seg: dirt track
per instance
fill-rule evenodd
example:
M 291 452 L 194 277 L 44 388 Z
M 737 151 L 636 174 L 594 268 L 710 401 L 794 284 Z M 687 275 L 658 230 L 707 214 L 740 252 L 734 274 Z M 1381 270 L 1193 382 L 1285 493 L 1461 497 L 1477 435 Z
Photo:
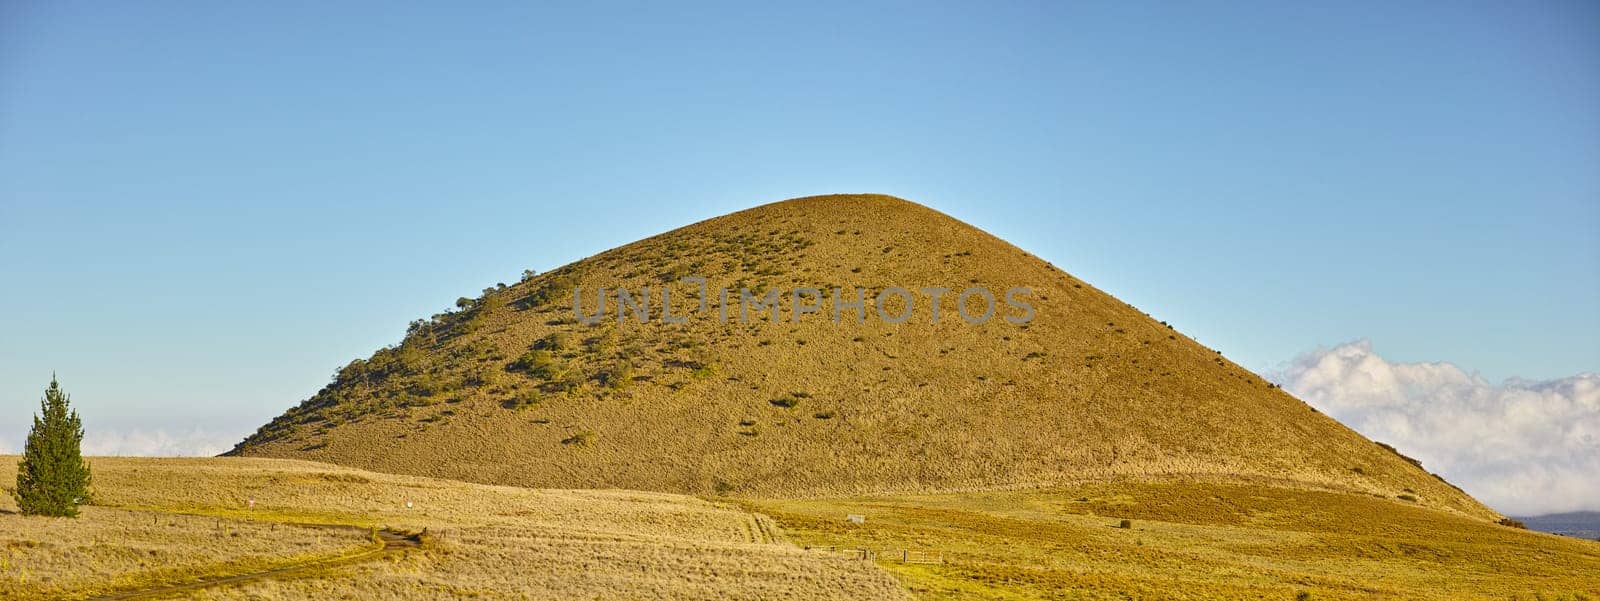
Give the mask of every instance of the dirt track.
M 126 591 L 109 595 L 90 598 L 90 601 L 115 601 L 161 597 L 187 591 L 233 584 L 261 579 L 294 575 L 303 572 L 365 562 L 387 555 L 421 547 L 421 535 L 386 529 L 377 532 L 377 543 L 374 547 L 349 555 L 298 563 L 268 570 L 224 577 L 212 578 L 189 583 Z M 317 525 L 323 527 L 361 529 L 357 527 L 338 525 Z

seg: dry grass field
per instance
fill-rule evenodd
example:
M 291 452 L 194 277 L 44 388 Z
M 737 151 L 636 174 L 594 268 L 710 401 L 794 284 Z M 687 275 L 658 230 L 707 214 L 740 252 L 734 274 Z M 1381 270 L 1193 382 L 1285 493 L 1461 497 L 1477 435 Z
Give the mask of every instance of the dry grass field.
M 1193 479 L 1100 481 L 1045 489 L 817 499 L 704 500 L 672 494 L 615 490 L 536 490 L 382 474 L 304 461 L 245 458 L 160 459 L 94 458 L 96 503 L 75 520 L 18 516 L 8 499 L 0 504 L 0 599 L 76 599 L 288 567 L 372 550 L 371 528 L 427 531 L 421 547 L 368 560 L 150 598 L 239 599 L 950 599 L 1493 599 L 1600 600 L 1600 543 L 1529 532 L 1378 496 L 1309 489 L 1295 483 Z M 872 550 L 870 561 L 801 546 Z M 906 552 L 943 558 L 939 564 L 901 563 Z M 0 457 L 0 478 L 11 479 L 16 457 Z M 845 521 L 849 513 L 866 516 L 860 525 Z
M 0 514 L 0 598 L 11 599 L 80 597 L 93 592 L 106 593 L 161 583 L 182 582 L 215 573 L 235 573 L 257 571 L 297 562 L 358 551 L 372 544 L 361 532 L 279 525 L 267 522 L 217 519 L 213 517 L 93 507 L 84 508 L 79 520 Z M 16 510 L 8 496 L 2 505 L 7 512 Z
M 461 309 L 415 322 L 402 343 L 346 365 L 327 388 L 264 427 L 233 451 L 241 455 L 312 459 L 385 472 L 534 487 L 630 489 L 748 497 L 831 496 L 1055 485 L 1090 478 L 1205 475 L 1291 480 L 1326 489 L 1381 495 L 1491 520 L 1500 516 L 1406 459 L 1357 434 L 1170 327 L 1006 242 L 926 207 L 880 194 L 792 199 L 696 223 L 462 300 Z M 687 275 L 706 276 L 712 289 L 866 288 L 869 297 L 891 285 L 906 288 L 983 286 L 998 297 L 1011 287 L 1030 287 L 1037 318 L 1022 326 L 1000 318 L 1020 314 L 999 301 L 993 320 L 973 326 L 957 318 L 954 294 L 943 297 L 942 320 L 932 324 L 930 301 L 919 291 L 909 322 L 888 324 L 868 304 L 866 322 L 831 321 L 832 301 L 794 323 L 789 295 L 780 298 L 782 320 L 721 321 L 715 303 L 700 311 L 695 285 L 673 285 L 673 311 L 688 323 L 661 323 L 661 286 Z M 592 309 L 597 289 L 625 287 L 637 296 L 646 285 L 657 291 L 649 323 L 613 318 L 585 327 L 572 318 L 572 292 L 581 289 Z
M 1424 599 L 1567 600 L 1600 599 L 1600 543 L 1526 531 L 1375 497 L 1252 484 L 1198 481 L 1125 481 L 1075 485 L 1048 490 L 746 502 L 751 509 L 773 516 L 797 544 L 871 549 L 878 553 L 878 563 L 895 574 L 920 600 L 1114 599 Z M 947 563 L 936 565 L 901 564 L 900 550 L 942 553 Z M 867 517 L 861 525 L 843 521 L 848 513 Z
M 185 594 L 189 597 L 256 599 L 426 599 L 449 598 L 524 599 L 896 599 L 905 595 L 892 578 L 871 564 L 805 552 L 781 540 L 771 522 L 737 507 L 678 495 L 624 491 L 530 490 L 380 474 L 301 461 L 237 458 L 154 459 L 93 458 L 95 504 L 76 520 L 20 516 L 8 498 L 0 508 L 0 599 L 87 598 L 106 593 L 257 571 L 356 552 L 373 546 L 364 527 L 389 527 L 428 532 L 423 548 L 374 561 L 326 569 L 306 577 L 271 578 Z M 13 481 L 16 457 L 0 457 L 0 483 Z M 335 529 L 310 527 L 303 524 L 344 524 L 363 528 Z

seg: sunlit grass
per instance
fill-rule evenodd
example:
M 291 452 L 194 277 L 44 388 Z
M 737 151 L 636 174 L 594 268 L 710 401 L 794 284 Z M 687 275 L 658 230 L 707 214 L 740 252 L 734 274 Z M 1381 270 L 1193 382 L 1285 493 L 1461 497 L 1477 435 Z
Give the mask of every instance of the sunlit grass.
M 1522 598 L 1567 599 L 1600 598 L 1600 543 L 1529 532 L 1375 497 L 1250 484 L 1193 481 L 1129 482 L 1028 491 L 745 502 L 753 509 L 772 515 L 796 543 L 879 550 L 878 564 L 896 575 L 919 599 L 1001 599 L 1248 598 L 1293 599 L 1302 591 L 1312 599 L 1501 599 Z M 899 564 L 900 549 L 944 551 L 949 563 L 937 566 Z M 847 524 L 846 514 L 865 514 L 865 524 Z
M 0 562 L 0 599 L 80 598 L 108 592 L 184 583 L 349 556 L 373 548 L 368 529 L 379 526 L 428 531 L 424 548 L 369 561 L 184 593 L 185 597 L 256 599 L 501 597 L 543 599 L 762 599 L 785 596 L 813 599 L 896 599 L 905 595 L 892 578 L 871 565 L 809 554 L 776 538 L 770 520 L 734 506 L 678 495 L 618 490 L 536 490 L 382 474 L 302 461 L 228 458 L 93 458 L 96 503 L 75 520 L 18 516 L 9 499 L 0 502 Z M 14 478 L 15 457 L 0 456 L 0 483 Z

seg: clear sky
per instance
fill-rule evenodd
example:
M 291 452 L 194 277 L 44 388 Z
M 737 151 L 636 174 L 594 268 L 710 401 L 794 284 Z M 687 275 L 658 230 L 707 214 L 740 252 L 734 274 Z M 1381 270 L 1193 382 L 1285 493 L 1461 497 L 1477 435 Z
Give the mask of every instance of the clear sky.
M 119 2 L 0 1 L 0 442 L 14 448 L 54 369 L 92 429 L 206 431 L 231 442 L 322 386 L 338 366 L 401 338 L 406 323 L 532 267 L 541 271 L 676 226 L 761 203 L 824 192 L 884 192 L 927 204 L 1020 245 L 1258 370 L 1270 371 L 1311 350 L 1363 339 L 1395 362 L 1448 362 L 1488 378 L 1555 379 L 1600 370 L 1600 10 L 1596 2 L 799 3 L 805 8 L 636 2 L 584 9 L 527 3 Z

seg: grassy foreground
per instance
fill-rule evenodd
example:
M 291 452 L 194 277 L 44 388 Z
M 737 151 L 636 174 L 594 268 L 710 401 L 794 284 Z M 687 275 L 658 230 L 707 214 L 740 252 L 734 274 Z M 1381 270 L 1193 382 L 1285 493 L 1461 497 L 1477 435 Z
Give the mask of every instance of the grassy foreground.
M 381 559 L 182 593 L 185 598 L 224 599 L 906 599 L 1600 599 L 1600 543 L 1546 535 L 1376 496 L 1233 481 L 1126 480 L 1035 490 L 815 499 L 711 501 L 678 495 L 616 490 L 539 490 L 390 475 L 303 461 L 237 458 L 144 459 L 94 458 L 96 504 L 75 520 L 20 516 L 8 497 L 0 501 L 0 599 L 74 599 L 284 568 L 361 553 L 373 546 L 368 527 L 429 531 L 421 549 L 386 555 Z M 873 562 L 796 545 L 871 549 Z M 943 554 L 943 564 L 900 563 L 901 551 Z M 0 456 L 0 483 L 14 478 L 15 457 Z M 861 525 L 845 521 L 849 513 L 866 516 Z
M 93 458 L 95 504 L 76 519 L 21 516 L 8 496 L 0 504 L 0 599 L 82 599 L 112 593 L 282 568 L 357 553 L 374 545 L 364 528 L 382 526 L 429 532 L 421 549 L 370 562 L 322 570 L 305 577 L 266 579 L 184 593 L 185 598 L 230 599 L 775 599 L 900 599 L 906 595 L 890 576 L 868 563 L 805 552 L 781 540 L 769 520 L 732 506 L 679 495 L 611 490 L 535 490 L 381 474 L 303 461 L 232 458 L 139 459 Z M 0 482 L 12 482 L 17 457 L 0 455 Z M 358 526 L 353 528 L 312 527 L 308 524 Z
M 746 502 L 748 507 L 774 517 L 795 543 L 868 549 L 920 599 L 1546 599 L 1600 599 L 1600 543 L 1525 531 L 1378 497 L 1250 484 L 1187 481 L 1145 482 L 1134 481 L 1030 491 Z M 902 564 L 900 550 L 943 552 L 945 564 Z M 848 513 L 866 516 L 862 525 L 845 522 Z

